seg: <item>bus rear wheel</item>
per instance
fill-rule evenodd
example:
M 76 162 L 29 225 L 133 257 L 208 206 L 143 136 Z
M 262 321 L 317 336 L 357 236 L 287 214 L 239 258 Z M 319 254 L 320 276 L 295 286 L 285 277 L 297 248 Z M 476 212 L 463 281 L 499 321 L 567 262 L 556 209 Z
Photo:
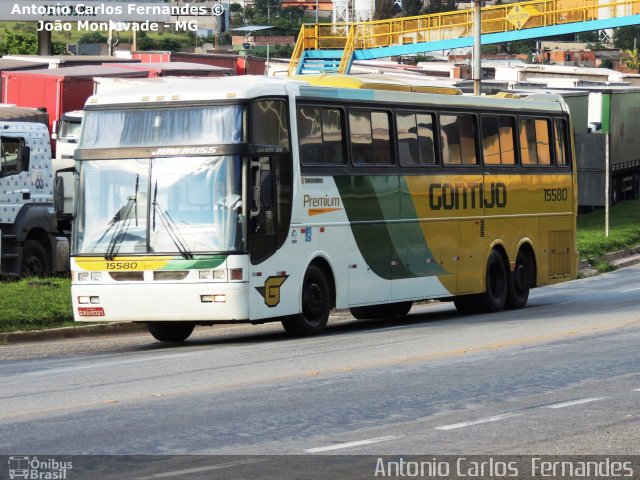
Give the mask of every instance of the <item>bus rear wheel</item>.
M 293 336 L 307 336 L 316 335 L 320 333 L 325 329 L 333 302 L 331 296 L 331 289 L 323 271 L 317 265 L 310 265 L 305 274 L 302 289 L 302 296 L 301 300 L 302 312 L 298 315 L 283 319 L 282 323 L 287 333 Z
M 508 291 L 508 280 L 507 269 L 501 254 L 496 250 L 492 250 L 487 262 L 485 284 L 485 292 L 476 297 L 474 305 L 478 311 L 487 312 L 496 312 L 501 311 L 504 307 L 507 299 Z
M 521 250 L 517 255 L 515 265 L 513 272 L 509 272 L 509 277 L 508 294 L 506 304 L 506 308 L 517 309 L 522 308 L 527 304 L 533 272 L 531 268 L 532 265 L 528 255 Z
M 156 340 L 164 342 L 181 342 L 185 340 L 190 336 L 194 329 L 194 324 L 185 322 L 153 322 L 146 325 L 151 334 Z
M 464 315 L 468 315 L 476 313 L 476 308 L 475 301 L 476 297 L 469 295 L 464 295 L 460 296 L 454 297 L 453 302 L 456 309 L 459 313 Z

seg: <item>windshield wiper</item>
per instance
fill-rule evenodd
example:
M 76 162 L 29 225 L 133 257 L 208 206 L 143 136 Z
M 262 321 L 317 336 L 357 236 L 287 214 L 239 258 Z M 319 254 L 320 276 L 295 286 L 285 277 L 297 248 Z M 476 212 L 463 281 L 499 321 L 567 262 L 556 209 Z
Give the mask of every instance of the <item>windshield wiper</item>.
M 137 203 L 137 199 L 139 187 L 139 174 L 136 175 L 135 191 L 134 195 L 129 197 L 126 206 L 117 213 L 112 220 L 112 224 L 120 220 L 120 228 L 116 229 L 110 239 L 104 258 L 107 260 L 113 260 L 117 252 L 116 248 L 120 246 L 125 237 L 127 231 L 131 223 L 130 215 L 132 210 L 134 210 L 136 227 L 138 226 Z
M 168 212 L 162 210 L 156 200 L 157 196 L 157 181 L 155 184 L 153 202 L 153 228 L 155 232 L 156 214 L 170 238 L 180 253 L 185 259 L 192 259 L 194 254 L 186 248 L 184 238 L 174 221 Z

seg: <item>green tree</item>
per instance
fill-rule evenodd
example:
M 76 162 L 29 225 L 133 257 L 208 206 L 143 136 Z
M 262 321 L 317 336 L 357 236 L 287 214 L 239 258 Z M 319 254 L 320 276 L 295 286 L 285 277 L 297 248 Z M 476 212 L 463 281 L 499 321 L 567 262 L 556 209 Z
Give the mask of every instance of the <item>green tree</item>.
M 176 52 L 182 50 L 182 44 L 180 41 L 173 38 L 164 38 L 159 42 L 158 46 L 159 50 Z
M 137 38 L 137 46 L 138 50 L 144 51 L 153 50 L 158 50 L 158 45 L 156 41 L 151 38 L 144 32 L 139 32 Z
M 402 4 L 405 16 L 415 16 L 420 15 L 424 7 L 423 0 L 403 0 Z
M 3 39 L 0 45 L 0 55 L 30 54 L 34 55 L 38 53 L 38 47 L 37 34 L 30 32 L 12 32 L 6 31 Z
M 457 5 L 455 0 L 430 0 L 425 8 L 424 12 L 427 14 L 439 13 L 457 10 Z
M 614 44 L 616 48 L 624 50 L 630 50 L 638 47 L 637 43 L 638 44 L 640 40 L 640 27 L 636 26 L 631 26 L 627 27 L 623 27 L 615 29 L 614 34 Z
M 229 12 L 232 13 L 242 13 L 243 9 L 242 5 L 238 3 L 231 3 L 229 7 Z
M 383 20 L 392 18 L 395 16 L 396 12 L 395 4 L 393 0 L 375 0 L 375 8 L 373 18 L 375 20 Z
M 578 42 L 589 43 L 596 43 L 600 41 L 598 31 L 590 31 L 588 32 L 582 32 L 577 34 L 577 38 Z
M 269 20 L 273 19 L 279 16 L 280 12 L 280 0 L 255 0 L 255 9 L 260 16 L 265 18 Z
M 637 48 L 632 50 L 625 50 L 626 58 L 625 63 L 628 68 L 637 72 L 640 70 L 640 52 Z
M 86 44 L 91 44 L 106 43 L 108 40 L 108 38 L 99 32 L 89 32 L 80 36 L 77 43 Z

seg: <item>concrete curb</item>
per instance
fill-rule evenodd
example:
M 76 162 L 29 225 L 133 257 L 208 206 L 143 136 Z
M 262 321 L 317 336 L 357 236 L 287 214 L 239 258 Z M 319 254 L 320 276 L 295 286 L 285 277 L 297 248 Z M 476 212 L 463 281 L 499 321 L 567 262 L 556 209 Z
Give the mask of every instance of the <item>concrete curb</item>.
M 148 331 L 146 325 L 140 323 L 128 322 L 126 323 L 111 323 L 98 325 L 78 326 L 42 330 L 22 331 L 7 333 L 0 333 L 0 345 L 4 345 L 49 340 L 64 339 L 128 333 L 140 333 Z M 617 268 L 622 268 L 640 263 L 640 245 L 632 248 L 611 253 L 602 256 L 580 261 L 579 270 L 585 276 L 592 276 L 601 273 L 591 267 L 601 261 L 605 261 L 612 264 Z M 344 311 L 333 312 L 339 315 Z
M 21 331 L 5 333 L 0 333 L 0 345 L 4 345 L 30 342 L 34 341 L 64 339 L 97 336 L 124 333 L 139 333 L 147 331 L 147 326 L 141 323 L 128 322 L 126 323 L 110 323 L 99 325 L 75 326 L 48 329 L 44 330 Z
M 640 263 L 640 245 L 631 248 L 610 253 L 598 257 L 594 257 L 580 261 L 578 270 L 586 276 L 592 276 L 599 273 L 601 273 L 591 267 L 601 262 L 605 262 L 613 265 L 616 269 L 634 265 Z

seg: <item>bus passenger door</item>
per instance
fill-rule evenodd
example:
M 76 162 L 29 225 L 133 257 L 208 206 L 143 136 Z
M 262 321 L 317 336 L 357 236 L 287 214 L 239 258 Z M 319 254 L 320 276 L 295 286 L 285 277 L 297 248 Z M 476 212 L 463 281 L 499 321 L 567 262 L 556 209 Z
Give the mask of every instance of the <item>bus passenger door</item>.
M 272 174 L 271 158 L 267 157 L 254 158 L 250 163 L 249 197 L 251 198 L 249 209 L 248 242 L 249 251 L 252 265 L 259 263 L 273 254 L 276 249 L 276 220 L 274 176 Z

